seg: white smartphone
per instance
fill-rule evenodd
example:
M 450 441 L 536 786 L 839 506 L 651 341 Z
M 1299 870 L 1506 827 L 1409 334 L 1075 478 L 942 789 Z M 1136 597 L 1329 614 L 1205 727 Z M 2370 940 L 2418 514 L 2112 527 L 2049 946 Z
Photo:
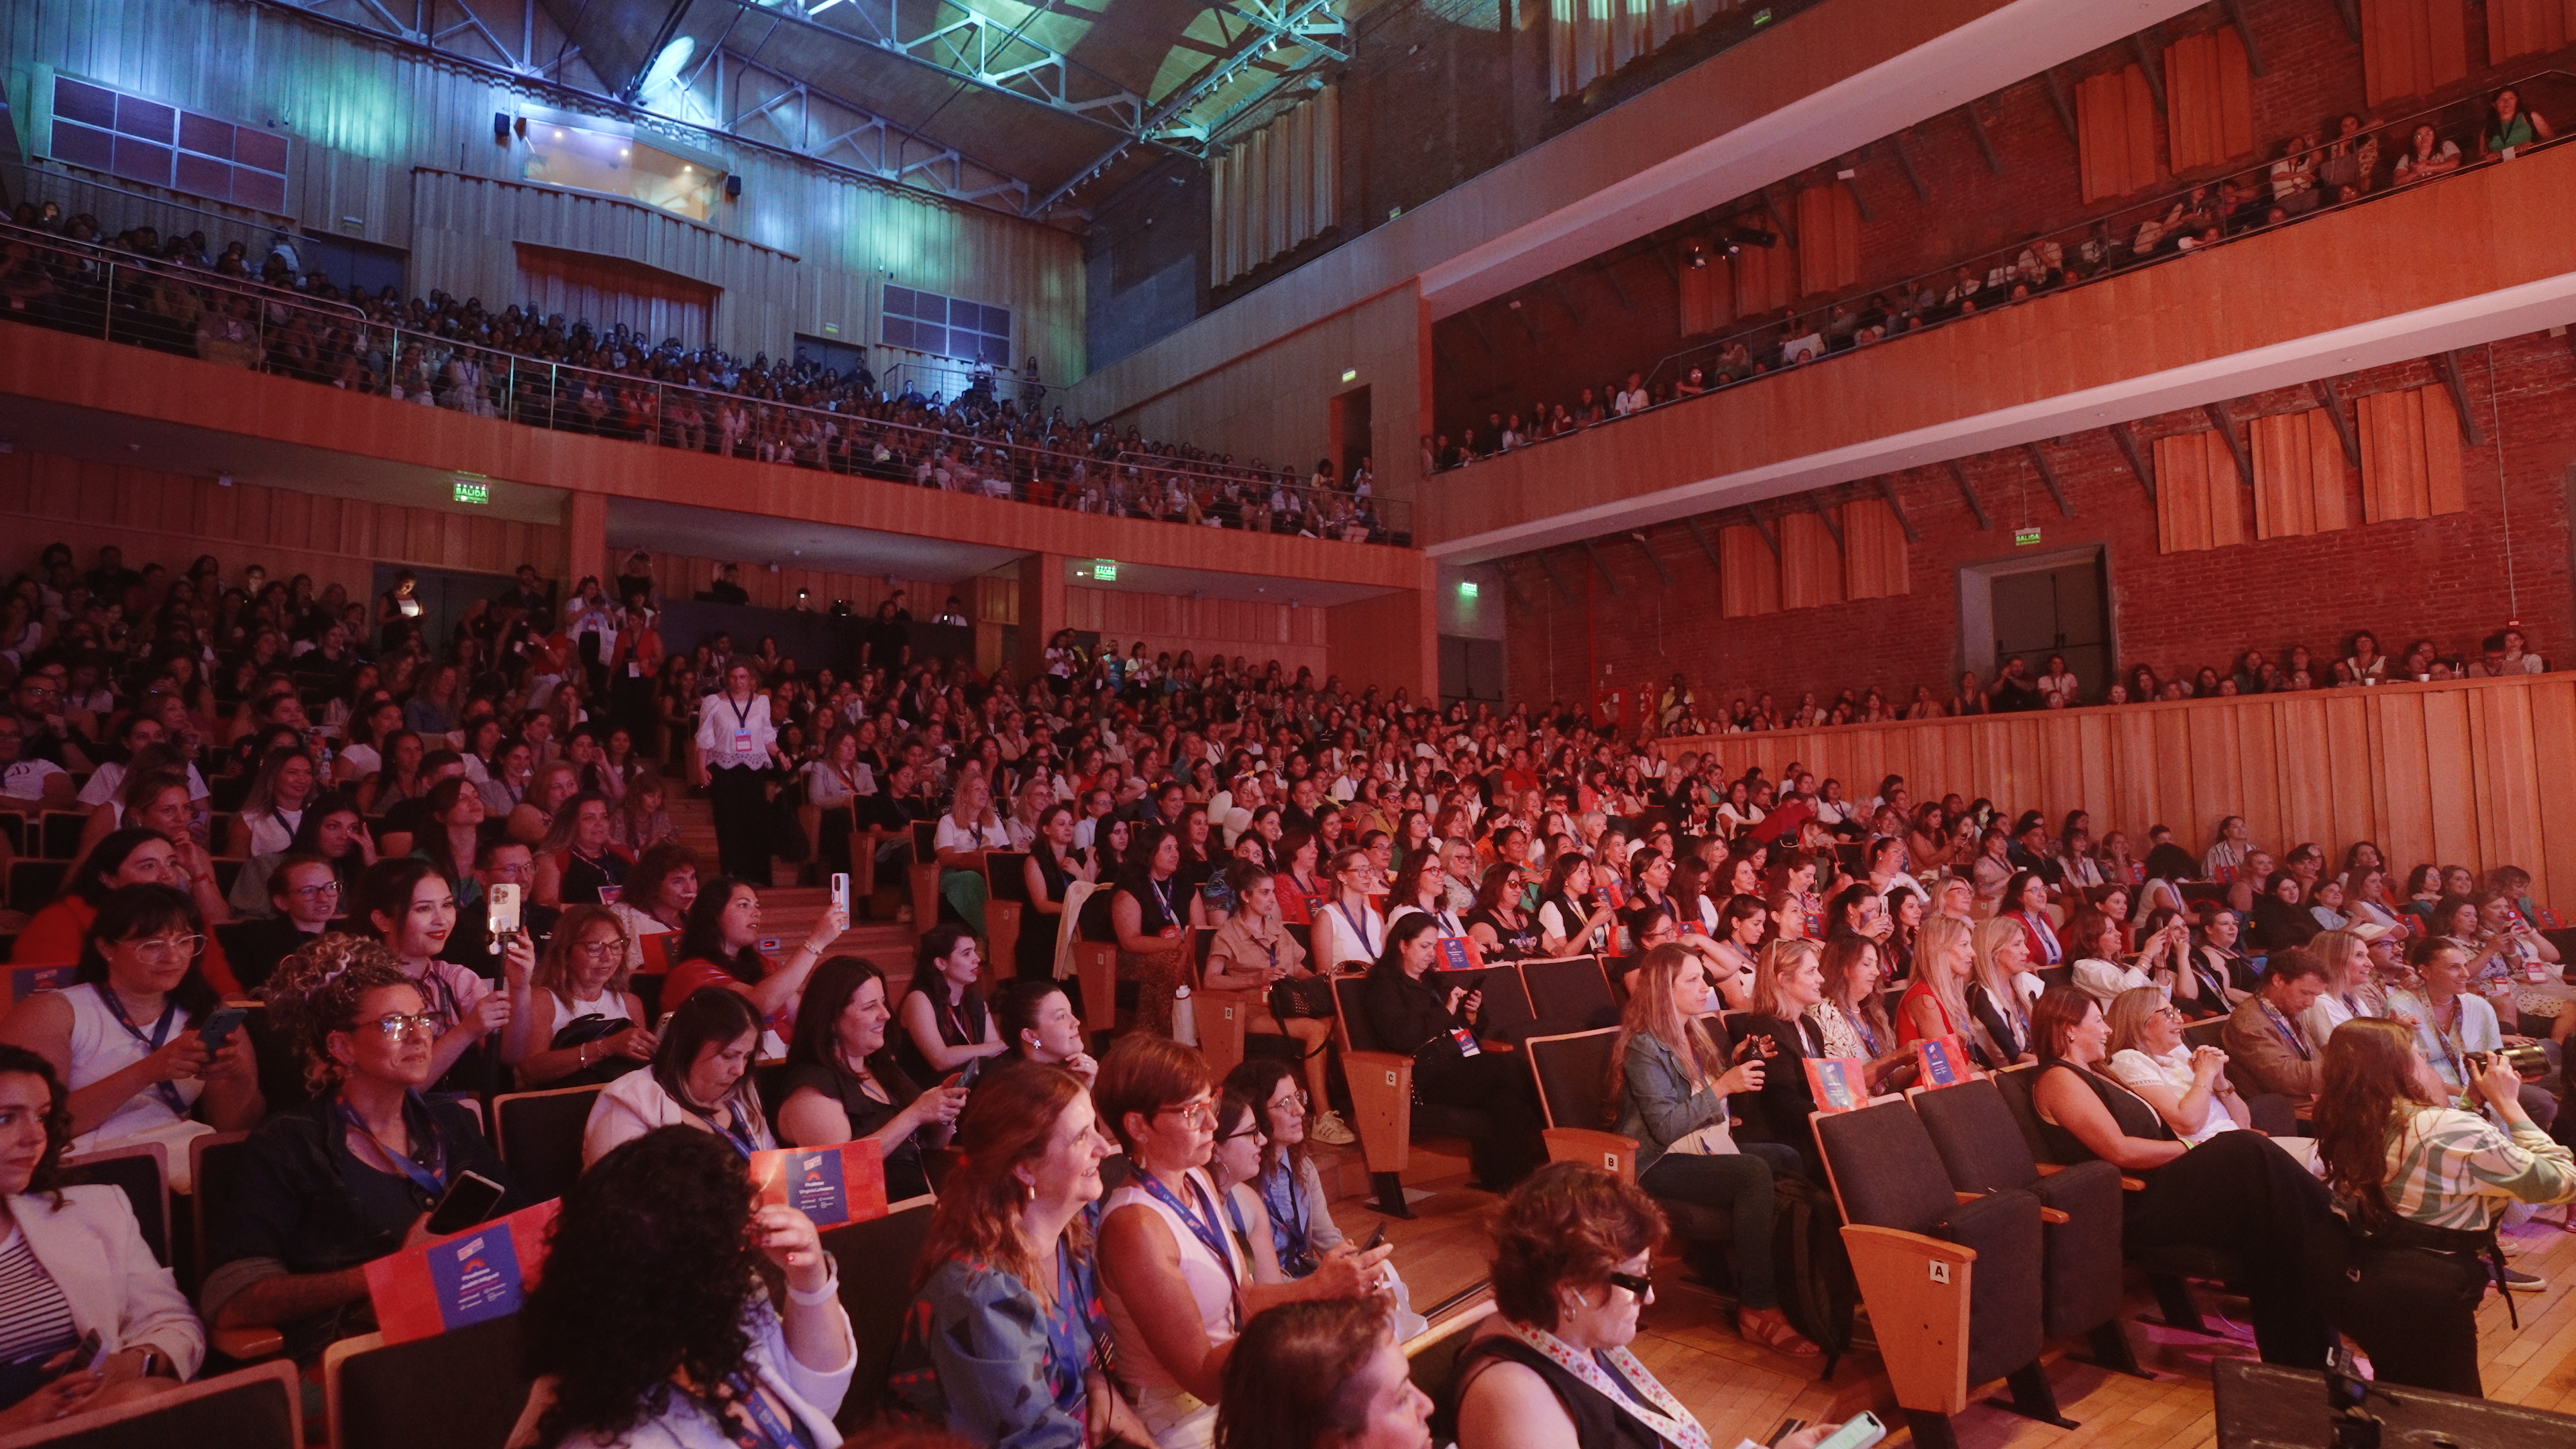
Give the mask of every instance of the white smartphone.
M 517 883 L 495 882 L 489 888 L 488 931 L 495 938 L 516 933 L 521 929 L 521 888 Z
M 830 878 L 830 894 L 831 904 L 847 918 L 851 908 L 850 893 L 850 876 L 846 873 L 834 873 Z
M 1886 1437 L 1886 1427 L 1874 1414 L 1864 1411 L 1855 1414 L 1832 1433 L 1819 1442 L 1815 1449 L 1868 1449 Z

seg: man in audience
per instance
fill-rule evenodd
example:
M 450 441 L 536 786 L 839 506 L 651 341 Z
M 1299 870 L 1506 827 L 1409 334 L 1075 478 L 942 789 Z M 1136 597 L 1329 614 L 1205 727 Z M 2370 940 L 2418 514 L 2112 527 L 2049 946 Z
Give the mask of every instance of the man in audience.
M 2237 1005 L 2223 1030 L 2220 1044 L 2228 1054 L 2231 1075 L 2244 1085 L 2249 1099 L 2272 1096 L 2304 1101 L 2314 1097 L 2321 1081 L 2320 1044 L 2311 1040 L 2301 1022 L 2304 1015 L 2329 986 L 2325 964 L 2305 948 L 2288 948 L 2269 955 L 2259 990 Z

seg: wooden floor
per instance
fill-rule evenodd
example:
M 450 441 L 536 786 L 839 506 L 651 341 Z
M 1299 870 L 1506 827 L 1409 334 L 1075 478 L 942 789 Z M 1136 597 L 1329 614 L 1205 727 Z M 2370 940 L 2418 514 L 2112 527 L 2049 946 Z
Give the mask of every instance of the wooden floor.
M 2157 1315 L 2142 1282 L 2132 1277 L 2128 1335 L 2153 1382 L 2099 1369 L 2075 1356 L 2081 1345 L 2053 1347 L 2046 1362 L 2062 1413 L 2079 1427 L 2060 1430 L 1978 1403 L 1952 1420 L 1961 1449 L 2077 1449 L 2081 1446 L 2158 1449 L 2215 1443 L 2209 1363 L 2215 1356 L 2255 1356 L 2242 1301 L 2195 1290 L 2211 1327 L 2234 1330 L 2223 1340 L 2179 1333 L 2140 1321 Z M 1701 1420 L 1719 1449 L 1745 1438 L 1764 1441 L 1785 1416 L 1826 1423 L 1869 1408 L 1893 1425 L 1901 1424 L 1862 1315 L 1856 1351 L 1840 1363 L 1830 1384 L 1816 1381 L 1817 1359 L 1795 1360 L 1752 1345 L 1735 1335 L 1730 1304 L 1686 1281 L 1676 1260 L 1657 1266 L 1655 1303 L 1647 1309 L 1634 1351 Z M 2552 1209 L 2546 1219 L 2505 1233 L 2513 1265 L 2551 1280 L 2545 1293 L 2516 1295 L 2522 1326 L 2513 1328 L 2502 1300 L 2491 1295 L 2480 1316 L 2483 1374 L 2490 1399 L 2576 1414 L 2576 1236 L 2556 1226 L 2563 1210 Z M 1483 1216 L 1496 1199 L 1468 1188 L 1463 1162 L 1436 1158 L 1407 1172 L 1409 1187 L 1434 1191 L 1413 1205 L 1416 1221 L 1390 1221 L 1389 1240 L 1418 1310 L 1486 1276 Z M 1334 1203 L 1335 1220 L 1354 1237 L 1375 1231 L 1363 1174 L 1355 1166 L 1325 1178 L 1349 1190 Z M 1900 1428 L 1890 1441 L 1911 1440 Z

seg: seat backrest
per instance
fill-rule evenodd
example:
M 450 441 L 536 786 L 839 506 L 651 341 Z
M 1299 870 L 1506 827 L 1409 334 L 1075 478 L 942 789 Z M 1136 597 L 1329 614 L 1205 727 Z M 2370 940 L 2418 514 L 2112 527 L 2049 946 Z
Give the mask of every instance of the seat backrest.
M 1523 961 L 1519 966 L 1537 1020 L 1553 1026 L 1593 1028 L 1614 1023 L 1618 1012 L 1602 962 L 1595 956 Z
M 1377 1041 L 1361 1008 L 1364 976 L 1330 976 L 1336 1001 L 1335 1032 L 1338 1044 L 1343 1051 L 1379 1051 L 1388 1049 Z
M 32 914 L 48 903 L 58 894 L 71 865 L 68 861 L 21 859 L 10 864 L 8 879 L 8 900 L 12 908 Z
M 504 1095 L 494 1098 L 498 1149 L 510 1172 L 514 1188 L 526 1201 L 541 1202 L 564 1195 L 582 1171 L 582 1143 L 587 1121 L 601 1087 L 590 1085 Z
M 0 1449 L 31 1449 L 40 1445 L 61 1445 L 68 1449 L 164 1449 L 178 1444 L 194 1449 L 302 1449 L 301 1390 L 293 1363 L 281 1360 L 177 1387 L 69 1421 L 0 1435 Z
M 1955 1201 L 1943 1163 L 1919 1117 L 1900 1099 L 1840 1113 L 1818 1113 L 1813 1120 L 1819 1145 L 1847 1222 L 1924 1233 L 1950 1213 Z
M 112 1185 L 123 1191 L 133 1209 L 142 1235 L 158 1263 L 165 1267 L 171 1266 L 170 1217 L 166 1143 L 143 1142 L 63 1160 L 62 1167 L 64 1185 L 85 1184 Z
M 2182 1032 L 2184 1043 L 2187 1047 L 2194 1049 L 2205 1046 L 2223 1046 L 2223 1035 L 2230 1019 L 2224 1015 L 2186 1024 Z
M 193 1208 L 191 1265 L 201 1274 L 207 1263 L 207 1245 L 225 1230 L 233 1207 L 235 1175 L 244 1157 L 249 1133 L 243 1132 L 198 1136 L 189 1141 Z M 195 1285 L 183 1277 L 181 1287 L 192 1290 Z
M 1988 1079 L 1968 1079 L 1943 1088 L 1918 1089 L 1907 1096 L 1940 1156 L 1953 1189 L 1981 1193 L 2029 1186 L 2040 1177 L 2036 1160 L 2000 1090 Z
M 850 1318 L 857 1351 L 857 1370 L 835 1420 L 846 1434 L 876 1419 L 911 1297 L 911 1276 L 932 1222 L 934 1200 L 926 1196 L 893 1205 L 887 1215 L 830 1229 L 820 1239 L 839 1264 L 839 1297 Z
M 523 1374 L 521 1318 L 513 1314 L 407 1342 L 326 1356 L 326 1381 L 331 1385 L 332 1443 L 345 1449 L 502 1449 L 526 1403 L 530 1380 Z
M 1464 971 L 1433 971 L 1427 975 L 1445 992 L 1449 985 L 1463 984 L 1483 995 L 1474 1019 L 1474 1027 L 1479 1037 L 1489 1041 L 1516 1042 L 1527 1035 L 1536 1020 L 1528 990 L 1516 963 L 1502 963 Z
M 2035 1162 L 2053 1162 L 2058 1160 L 2052 1155 L 2032 1102 L 2031 1092 L 2038 1075 L 2037 1066 L 2024 1065 L 1995 1072 L 1990 1078 L 2022 1134 L 2024 1142 Z
M 985 864 L 988 892 L 993 899 L 1024 903 L 1029 900 L 1023 867 L 1028 858 L 1026 851 L 996 851 L 986 852 Z
M 914 855 L 913 863 L 917 865 L 935 864 L 936 819 L 911 822 L 910 831 Z
M 42 853 L 47 858 L 66 861 L 74 861 L 78 852 L 78 846 L 87 818 L 85 812 L 69 811 L 45 811 L 41 817 Z
M 1611 1027 L 1570 1034 L 1528 1037 L 1522 1045 L 1537 1085 L 1548 1127 L 1606 1130 L 1611 1122 L 1604 1112 L 1610 1057 L 1618 1029 Z
M 2071 986 L 2074 982 L 2071 963 L 2051 966 L 2042 966 L 2035 968 L 2035 973 L 2046 987 Z

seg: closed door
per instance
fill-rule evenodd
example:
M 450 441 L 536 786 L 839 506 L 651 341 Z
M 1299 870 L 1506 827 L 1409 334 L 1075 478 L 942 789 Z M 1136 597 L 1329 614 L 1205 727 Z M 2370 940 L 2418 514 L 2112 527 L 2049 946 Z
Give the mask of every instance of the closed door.
M 2111 645 L 2106 593 L 2098 558 L 2054 569 L 1994 577 L 1990 582 L 1995 651 L 1986 664 L 1990 679 L 2014 655 L 2026 659 L 2032 679 L 2045 672 L 2048 655 L 2061 655 L 2082 684 L 2081 703 L 2100 702 L 2111 668 Z

